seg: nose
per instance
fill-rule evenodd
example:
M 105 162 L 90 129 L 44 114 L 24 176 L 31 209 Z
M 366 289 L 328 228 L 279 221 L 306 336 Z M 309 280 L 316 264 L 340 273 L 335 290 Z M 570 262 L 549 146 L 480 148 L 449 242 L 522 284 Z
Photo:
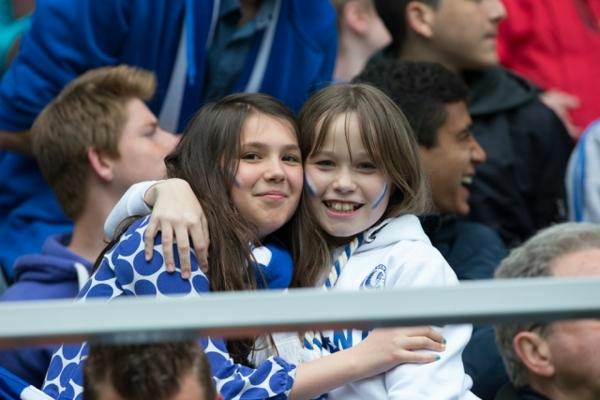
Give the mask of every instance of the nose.
M 333 182 L 332 186 L 334 190 L 341 193 L 345 193 L 352 192 L 356 189 L 356 185 L 354 182 L 351 171 L 346 168 L 341 168 L 337 173 Z
M 471 151 L 471 158 L 472 162 L 476 165 L 478 165 L 486 161 L 487 156 L 485 150 L 483 149 L 475 138 L 472 138 Z
M 282 161 L 278 158 L 273 158 L 266 164 L 266 168 L 264 172 L 264 176 L 267 181 L 280 182 L 284 180 L 286 175 L 283 168 Z
M 507 12 L 502 0 L 486 0 L 486 10 L 491 21 L 497 23 L 506 18 Z

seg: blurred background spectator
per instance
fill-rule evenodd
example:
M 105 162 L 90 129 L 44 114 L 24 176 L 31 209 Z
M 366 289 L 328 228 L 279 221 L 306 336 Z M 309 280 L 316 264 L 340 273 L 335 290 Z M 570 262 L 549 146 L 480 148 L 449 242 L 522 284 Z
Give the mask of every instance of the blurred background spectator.
M 566 184 L 568 196 L 569 220 L 579 222 L 585 221 L 589 222 L 600 223 L 600 118 L 591 124 L 584 132 L 577 144 L 570 158 L 566 179 Z

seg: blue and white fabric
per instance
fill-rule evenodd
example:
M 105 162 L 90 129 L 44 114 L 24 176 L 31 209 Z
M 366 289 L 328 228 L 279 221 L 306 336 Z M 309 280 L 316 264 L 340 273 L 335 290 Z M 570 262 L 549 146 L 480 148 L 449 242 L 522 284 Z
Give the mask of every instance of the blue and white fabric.
M 154 254 L 150 262 L 145 262 L 143 237 L 149 218 L 147 217 L 133 223 L 117 244 L 105 254 L 98 269 L 79 294 L 80 301 L 90 298 L 103 298 L 112 299 L 120 297 L 149 295 L 159 297 L 197 297 L 209 292 L 209 282 L 206 276 L 198 267 L 198 262 L 192 251 L 192 275 L 190 280 L 185 280 L 177 273 L 167 273 L 164 267 L 160 234 L 155 240 Z M 286 398 L 294 381 L 296 366 L 278 357 L 269 357 L 255 368 L 251 368 L 235 363 L 228 354 L 224 340 L 216 338 L 203 338 L 201 342 L 211 366 L 215 383 L 218 391 L 226 399 L 253 399 Z M 63 345 L 53 355 L 43 388 L 44 392 L 56 399 L 82 399 L 82 368 L 87 356 L 88 346 L 84 343 L 80 345 Z M 267 258 L 268 246 L 254 249 L 257 259 L 278 263 L 292 268 L 291 256 L 281 253 L 281 248 L 277 247 L 272 256 Z
M 418 218 L 413 215 L 405 215 L 386 220 L 366 232 L 364 243 L 354 251 L 341 272 L 332 291 L 380 290 L 457 285 L 458 281 L 453 271 L 436 249 L 432 245 L 421 227 Z M 386 372 L 373 377 L 345 385 L 328 393 L 329 400 L 378 399 L 400 400 L 404 399 L 469 400 L 478 398 L 469 391 L 472 384 L 471 379 L 465 374 L 461 354 L 470 337 L 471 325 L 448 325 L 441 327 L 435 327 L 447 341 L 446 348 L 439 361 L 426 364 L 402 364 Z M 367 337 L 368 331 L 349 329 L 322 331 L 324 349 L 334 352 L 355 346 Z M 413 307 L 418 305 L 405 304 L 398 306 Z
M 0 368 L 0 399 L 5 400 L 52 400 L 52 398 L 33 386 L 13 374 L 9 371 L 1 367 Z
M 352 241 L 345 245 L 337 258 L 332 264 L 330 272 L 323 284 L 324 289 L 328 290 L 334 287 L 344 267 L 356 249 L 364 242 L 365 236 L 361 234 L 354 238 Z M 323 339 L 320 332 L 307 331 L 304 335 L 303 344 L 307 350 L 315 350 L 319 352 L 323 350 Z
M 568 166 L 566 177 L 566 184 L 569 213 L 569 219 L 578 222 L 600 222 L 600 175 L 598 172 L 600 169 L 600 119 L 593 122 L 583 133 L 571 155 Z
M 330 273 L 326 279 L 324 283 L 325 288 L 329 289 L 335 286 L 340 275 L 344 267 L 354 252 L 364 241 L 364 236 L 361 234 L 353 239 L 352 241 L 344 246 L 343 250 L 333 264 Z

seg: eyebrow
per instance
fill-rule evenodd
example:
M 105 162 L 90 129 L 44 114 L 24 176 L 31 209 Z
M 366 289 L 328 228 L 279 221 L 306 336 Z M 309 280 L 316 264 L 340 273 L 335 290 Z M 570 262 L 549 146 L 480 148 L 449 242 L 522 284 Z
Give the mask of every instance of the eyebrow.
M 321 156 L 331 157 L 333 158 L 337 157 L 337 154 L 333 152 L 329 151 L 324 151 L 320 150 L 310 155 L 310 157 Z M 367 152 L 363 151 L 364 152 L 357 153 L 351 152 L 351 154 L 352 158 L 357 159 L 361 159 L 365 158 L 372 159 L 371 155 Z
M 240 147 L 245 148 L 254 148 L 263 149 L 268 147 L 270 146 L 262 142 L 247 142 L 249 143 L 245 143 Z M 299 145 L 295 144 L 289 144 L 283 146 L 283 150 L 295 150 L 300 151 L 300 149 Z

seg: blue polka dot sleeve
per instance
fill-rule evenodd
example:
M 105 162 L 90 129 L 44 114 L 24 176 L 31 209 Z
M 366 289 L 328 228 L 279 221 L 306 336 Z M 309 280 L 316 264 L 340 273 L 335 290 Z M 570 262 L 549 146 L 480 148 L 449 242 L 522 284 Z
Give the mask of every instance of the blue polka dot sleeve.
M 192 251 L 192 276 L 189 281 L 182 279 L 178 273 L 167 273 L 163 265 L 162 247 L 159 235 L 155 241 L 154 254 L 150 262 L 145 262 L 144 253 L 143 234 L 148 222 L 148 216 L 133 223 L 116 245 L 105 254 L 99 267 L 77 296 L 79 302 L 89 298 L 102 298 L 113 299 L 119 297 L 149 295 L 157 297 L 196 297 L 209 291 L 209 283 L 207 278 L 199 268 L 197 260 Z M 222 339 L 212 338 L 202 338 L 201 343 L 205 350 L 213 372 L 213 376 L 218 392 L 226 399 L 286 399 L 293 384 L 296 366 L 278 357 L 270 357 L 255 368 L 251 368 L 235 363 L 228 354 L 225 343 Z M 88 345 L 84 343 L 80 345 L 63 345 L 52 356 L 43 389 L 45 393 L 57 399 L 63 400 L 82 399 L 83 383 L 82 367 L 87 357 Z M 291 258 L 282 253 L 279 246 L 276 256 L 268 257 L 269 246 L 253 249 L 260 268 L 268 268 L 273 262 L 290 264 L 283 268 L 291 270 Z M 175 261 L 178 266 L 177 256 Z

